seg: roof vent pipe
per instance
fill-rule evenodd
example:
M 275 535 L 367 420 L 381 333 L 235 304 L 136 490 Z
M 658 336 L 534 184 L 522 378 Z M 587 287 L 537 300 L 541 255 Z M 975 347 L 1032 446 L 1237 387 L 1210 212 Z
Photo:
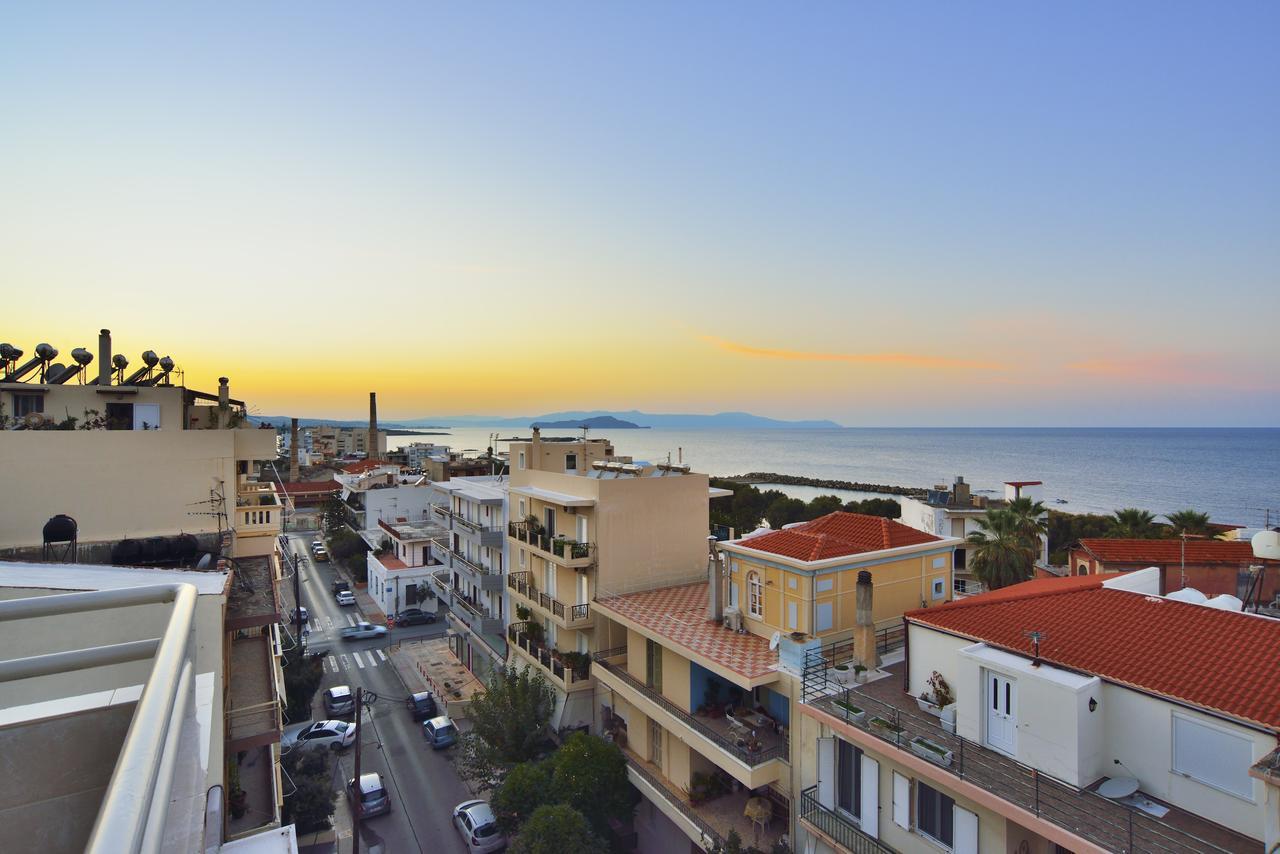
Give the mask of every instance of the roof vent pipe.
M 105 386 L 111 384 L 112 362 L 112 349 L 111 334 L 109 329 L 101 329 L 99 337 L 99 371 L 97 384 Z

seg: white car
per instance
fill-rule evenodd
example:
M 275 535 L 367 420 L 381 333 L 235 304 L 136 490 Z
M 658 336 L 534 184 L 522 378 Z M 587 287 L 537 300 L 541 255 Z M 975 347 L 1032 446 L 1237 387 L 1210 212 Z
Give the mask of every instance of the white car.
M 307 747 L 321 747 L 334 750 L 338 750 L 351 746 L 354 742 L 356 735 L 356 727 L 352 723 L 334 720 L 324 720 L 319 722 L 298 724 L 285 728 L 280 742 L 282 750 L 286 752 L 296 745 Z
M 351 590 L 341 590 L 336 595 L 336 602 L 341 606 L 354 606 L 356 602 L 354 595 Z
M 479 854 L 501 850 L 507 843 L 506 837 L 499 831 L 496 819 L 490 805 L 482 800 L 471 800 L 460 804 L 453 810 L 453 820 L 471 854 Z
M 353 640 L 380 637 L 386 635 L 388 631 L 387 627 L 379 625 L 375 625 L 365 622 L 359 622 L 355 626 L 351 626 L 341 629 L 339 635 L 342 640 Z

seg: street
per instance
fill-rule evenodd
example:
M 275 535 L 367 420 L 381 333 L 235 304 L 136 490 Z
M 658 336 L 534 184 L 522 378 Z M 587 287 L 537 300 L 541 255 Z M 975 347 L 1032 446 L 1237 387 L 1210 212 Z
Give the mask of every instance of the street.
M 344 642 L 337 637 L 340 629 L 364 618 L 356 606 L 338 606 L 330 588 L 336 570 L 331 562 L 313 562 L 310 555 L 311 534 L 288 535 L 291 549 L 302 557 L 299 561 L 303 605 L 309 610 L 309 648 L 327 647 L 324 679 L 313 704 L 314 719 L 323 719 L 322 690 L 339 684 L 375 693 L 378 699 L 365 710 L 361 726 L 362 773 L 379 772 L 393 800 L 391 813 L 366 820 L 361 827 L 361 850 L 391 854 L 429 850 L 466 854 L 466 848 L 450 817 L 454 806 L 472 797 L 445 755 L 456 748 L 436 752 L 426 745 L 419 722 L 413 720 L 403 704 L 409 694 L 385 652 L 390 644 L 404 639 L 443 636 L 444 622 L 394 629 L 388 637 Z M 354 749 L 339 754 L 343 781 L 351 779 L 354 769 Z M 350 829 L 337 820 L 340 853 L 351 850 Z M 292 581 L 288 580 L 286 596 L 292 602 Z M 338 816 L 348 811 L 339 804 Z

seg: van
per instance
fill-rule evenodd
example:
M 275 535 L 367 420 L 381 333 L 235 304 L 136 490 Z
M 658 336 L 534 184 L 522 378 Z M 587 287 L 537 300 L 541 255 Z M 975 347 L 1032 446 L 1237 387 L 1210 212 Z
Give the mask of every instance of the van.
M 448 716 L 439 716 L 423 722 L 424 736 L 433 749 L 439 750 L 456 744 L 458 732 L 454 723 Z

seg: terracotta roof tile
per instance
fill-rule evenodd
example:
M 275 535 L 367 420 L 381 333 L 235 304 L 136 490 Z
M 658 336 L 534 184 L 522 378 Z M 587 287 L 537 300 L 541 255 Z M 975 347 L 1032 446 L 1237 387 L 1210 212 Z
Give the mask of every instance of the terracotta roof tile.
M 816 561 L 936 541 L 940 538 L 883 517 L 837 511 L 803 524 L 748 539 L 741 542 L 744 547 L 806 561 Z
M 698 654 L 750 679 L 765 675 L 775 670 L 778 662 L 778 652 L 769 649 L 769 640 L 753 634 L 739 634 L 726 630 L 718 623 L 707 619 L 708 582 L 661 588 L 598 600 L 599 604 L 671 641 L 673 645 Z
M 1182 558 L 1182 541 L 1178 539 L 1125 539 L 1087 538 L 1079 541 L 1078 547 L 1084 549 L 1104 563 L 1126 563 L 1155 565 L 1179 563 Z M 1186 543 L 1186 562 L 1195 564 L 1222 563 L 1234 565 L 1256 563 L 1250 542 L 1188 539 Z
M 363 460 L 343 467 L 343 472 L 347 474 L 361 474 L 372 470 L 376 468 L 393 464 L 387 460 Z
M 1106 587 L 1097 576 L 1036 580 L 931 608 L 908 612 L 908 620 L 1029 656 L 1032 651 L 1025 631 L 1041 631 L 1040 655 L 1043 660 L 1118 683 L 1280 730 L 1280 621 Z
M 388 553 L 376 556 L 380 563 L 389 571 L 400 570 L 409 568 L 408 565 L 398 558 Z

